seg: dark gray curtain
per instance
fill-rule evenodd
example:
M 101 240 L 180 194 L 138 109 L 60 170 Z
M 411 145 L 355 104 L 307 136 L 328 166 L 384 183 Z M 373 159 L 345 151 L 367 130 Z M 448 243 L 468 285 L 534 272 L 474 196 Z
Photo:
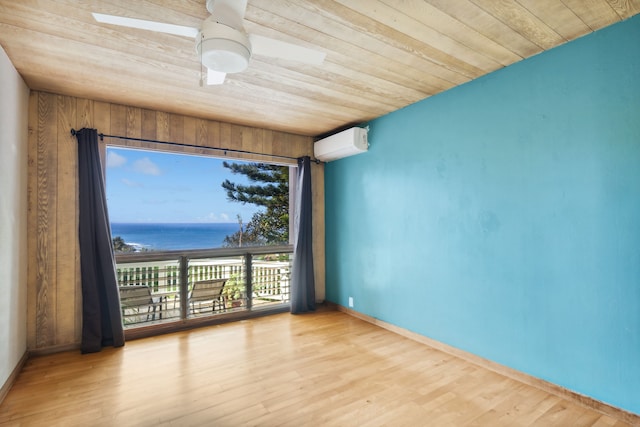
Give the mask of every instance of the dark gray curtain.
M 311 168 L 309 156 L 298 159 L 298 168 L 296 204 L 294 224 L 296 239 L 294 245 L 294 257 L 292 269 L 291 292 L 291 310 L 293 314 L 303 313 L 315 310 L 315 287 L 312 242 L 312 204 L 311 181 Z
M 96 129 L 84 129 L 76 132 L 78 143 L 79 195 L 79 236 L 83 310 L 81 351 L 85 353 L 98 352 L 105 346 L 124 346 L 124 338 L 115 268 L 115 259 L 112 246 L 110 227 L 107 209 L 104 178 L 99 155 L 98 133 Z

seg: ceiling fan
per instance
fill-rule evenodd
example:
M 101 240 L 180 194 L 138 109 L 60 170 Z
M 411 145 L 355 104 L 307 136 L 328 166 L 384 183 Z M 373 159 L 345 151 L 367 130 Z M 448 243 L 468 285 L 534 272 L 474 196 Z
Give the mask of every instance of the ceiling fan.
M 295 61 L 307 64 L 316 65 L 323 64 L 326 53 L 255 34 L 248 34 L 244 29 L 243 22 L 247 4 L 247 0 L 206 0 L 206 7 L 211 15 L 202 22 L 201 28 L 197 28 L 97 13 L 91 13 L 97 22 L 176 35 L 195 38 L 196 44 L 196 51 L 200 58 L 202 66 L 207 68 L 207 84 L 223 84 L 226 74 L 242 72 L 246 69 L 253 54 Z

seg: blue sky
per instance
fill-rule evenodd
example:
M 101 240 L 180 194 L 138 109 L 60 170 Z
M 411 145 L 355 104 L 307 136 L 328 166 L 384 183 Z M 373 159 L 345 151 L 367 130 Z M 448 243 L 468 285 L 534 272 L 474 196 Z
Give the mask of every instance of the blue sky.
M 248 183 L 244 176 L 231 174 L 222 164 L 223 160 L 217 158 L 107 147 L 107 160 L 106 188 L 110 222 L 184 223 L 203 222 L 236 222 L 239 213 L 246 224 L 259 208 L 252 205 L 227 201 L 226 194 L 221 185 L 225 178 L 237 183 Z

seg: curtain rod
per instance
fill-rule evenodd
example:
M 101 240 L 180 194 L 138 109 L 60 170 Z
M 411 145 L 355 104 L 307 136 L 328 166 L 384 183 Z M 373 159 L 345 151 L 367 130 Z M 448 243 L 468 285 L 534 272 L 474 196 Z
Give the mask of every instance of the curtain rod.
M 209 147 L 173 142 L 155 140 L 130 137 L 114 135 L 110 135 L 99 133 L 100 140 L 104 140 L 104 138 L 110 138 L 128 140 L 140 142 L 145 142 L 169 145 L 183 147 L 211 150 L 222 151 L 226 154 L 228 152 L 233 153 L 255 155 L 291 160 L 297 160 L 300 158 L 296 157 L 261 153 L 243 150 Z M 71 128 L 71 135 L 75 136 L 77 132 L 74 128 Z M 320 161 L 316 159 L 310 159 L 318 165 Z

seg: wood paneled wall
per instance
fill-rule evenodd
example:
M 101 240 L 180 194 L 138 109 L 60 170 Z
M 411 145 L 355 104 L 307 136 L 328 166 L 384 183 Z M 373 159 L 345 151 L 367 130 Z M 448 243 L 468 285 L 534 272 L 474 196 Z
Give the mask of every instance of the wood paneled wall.
M 40 352 L 55 351 L 77 346 L 81 336 L 81 299 L 78 238 L 77 141 L 70 133 L 70 129 L 95 128 L 101 133 L 147 139 L 153 139 L 213 148 L 227 148 L 294 157 L 312 155 L 313 145 L 310 137 L 213 121 L 120 105 L 35 91 L 30 94 L 29 117 L 28 208 L 28 349 Z M 324 299 L 324 167 L 316 164 L 313 169 L 314 225 L 314 245 L 316 276 L 316 291 L 319 299 Z M 113 140 L 116 144 L 151 148 L 154 144 Z

